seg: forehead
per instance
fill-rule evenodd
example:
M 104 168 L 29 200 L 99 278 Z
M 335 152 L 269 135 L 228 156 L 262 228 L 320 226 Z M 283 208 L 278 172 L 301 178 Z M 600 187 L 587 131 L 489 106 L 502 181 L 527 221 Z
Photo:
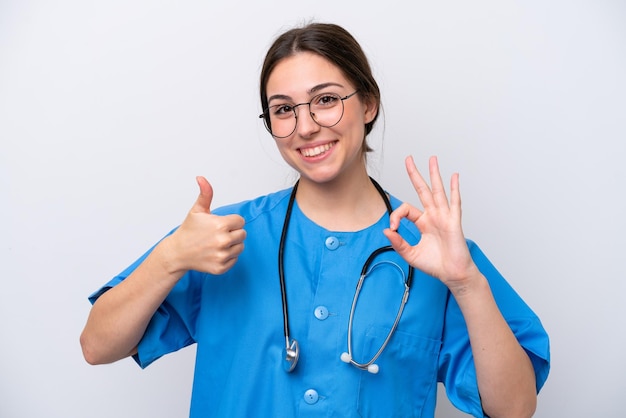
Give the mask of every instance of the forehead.
M 310 93 L 317 86 L 328 83 L 335 83 L 341 86 L 349 86 L 350 84 L 343 73 L 338 67 L 322 56 L 309 52 L 300 52 L 281 60 L 275 67 L 268 78 L 266 89 L 268 98 L 274 95 L 283 95 L 292 97 L 301 96 Z

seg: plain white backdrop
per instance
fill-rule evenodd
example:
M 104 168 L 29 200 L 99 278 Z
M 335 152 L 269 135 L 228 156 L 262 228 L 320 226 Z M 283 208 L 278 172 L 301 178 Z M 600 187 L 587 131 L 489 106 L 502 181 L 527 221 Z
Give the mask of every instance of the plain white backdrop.
M 185 417 L 188 413 L 194 351 L 193 347 L 165 357 L 142 372 L 130 359 L 106 366 L 91 367 L 82 360 L 78 339 L 89 310 L 88 295 L 125 267 L 183 218 L 197 196 L 194 176 L 205 175 L 215 188 L 214 207 L 288 187 L 293 179 L 259 120 L 258 75 L 264 53 L 275 36 L 284 29 L 311 19 L 342 24 L 356 36 L 369 56 L 383 93 L 384 114 L 370 140 L 377 152 L 370 158 L 372 174 L 393 194 L 419 205 L 404 171 L 403 158 L 411 153 L 423 170 L 430 155 L 438 154 L 445 177 L 460 171 L 466 235 L 476 241 L 541 318 L 552 339 L 552 372 L 540 397 L 536 418 L 623 417 L 626 366 L 625 239 L 626 75 L 626 3 L 620 0 L 542 1 L 457 0 L 401 2 L 386 1 L 246 2 L 172 1 L 0 0 L 0 417 L 7 418 Z M 437 417 L 462 417 L 445 402 L 443 390 Z

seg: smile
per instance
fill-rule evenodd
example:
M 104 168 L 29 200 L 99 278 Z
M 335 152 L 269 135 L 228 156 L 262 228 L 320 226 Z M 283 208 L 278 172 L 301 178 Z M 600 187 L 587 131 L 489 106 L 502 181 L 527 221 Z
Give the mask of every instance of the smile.
M 321 155 L 325 153 L 333 147 L 335 143 L 331 142 L 326 144 L 310 148 L 301 148 L 300 151 L 301 154 L 306 157 L 315 157 Z

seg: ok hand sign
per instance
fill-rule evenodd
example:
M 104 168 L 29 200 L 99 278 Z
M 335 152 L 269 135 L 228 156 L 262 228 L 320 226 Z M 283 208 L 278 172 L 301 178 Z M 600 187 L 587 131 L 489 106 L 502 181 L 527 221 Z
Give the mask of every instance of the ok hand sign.
M 422 211 L 405 202 L 390 215 L 390 228 L 384 231 L 394 249 L 412 266 L 440 280 L 453 291 L 463 289 L 478 272 L 469 252 L 461 226 L 461 203 L 458 174 L 453 174 L 450 185 L 450 201 L 448 201 L 439 170 L 437 158 L 432 156 L 429 161 L 430 187 L 418 171 L 412 158 L 408 156 L 405 161 L 407 172 L 423 206 Z M 415 224 L 422 234 L 419 244 L 412 246 L 396 232 L 402 218 L 406 218 Z

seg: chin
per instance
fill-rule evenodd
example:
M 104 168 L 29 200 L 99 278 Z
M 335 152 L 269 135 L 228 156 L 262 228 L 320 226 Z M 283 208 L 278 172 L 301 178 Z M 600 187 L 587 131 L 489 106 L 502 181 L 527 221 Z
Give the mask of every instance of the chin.
M 314 172 L 308 171 L 300 171 L 300 178 L 313 183 L 320 184 L 327 184 L 337 180 L 340 176 L 340 173 L 336 172 L 337 171 L 329 172 L 316 171 Z

